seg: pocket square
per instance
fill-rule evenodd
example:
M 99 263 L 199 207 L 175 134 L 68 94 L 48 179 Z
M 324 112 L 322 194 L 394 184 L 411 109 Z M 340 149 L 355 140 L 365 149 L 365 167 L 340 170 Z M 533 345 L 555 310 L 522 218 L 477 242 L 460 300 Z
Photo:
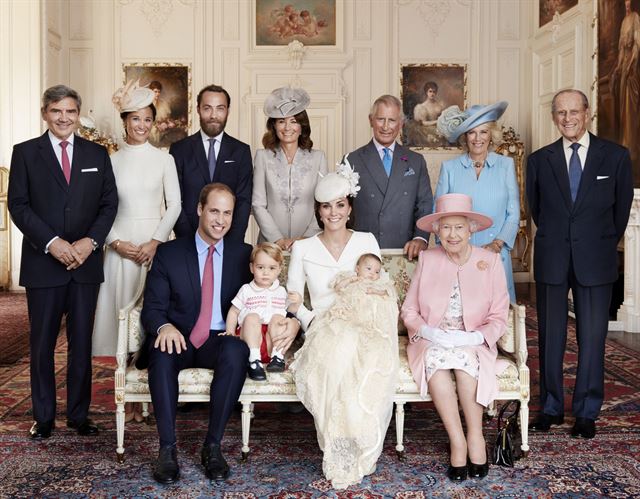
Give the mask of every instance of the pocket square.
M 86 169 L 81 169 L 82 174 L 83 173 L 88 172 L 98 172 L 98 168 L 84 168 Z
M 608 176 L 598 176 L 597 175 L 596 180 L 602 180 L 607 179 L 610 177 Z
M 233 163 L 236 161 L 234 160 L 224 160 L 224 163 Z
M 411 168 L 407 169 L 404 173 L 404 176 L 408 176 L 415 175 L 415 173 L 414 169 L 410 167 Z

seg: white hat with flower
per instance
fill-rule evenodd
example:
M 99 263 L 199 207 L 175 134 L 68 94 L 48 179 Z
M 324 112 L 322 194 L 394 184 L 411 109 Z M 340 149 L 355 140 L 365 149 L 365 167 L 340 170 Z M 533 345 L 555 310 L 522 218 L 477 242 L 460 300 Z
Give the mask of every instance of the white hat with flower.
M 321 177 L 316 185 L 314 196 L 316 201 L 321 202 L 328 202 L 348 196 L 355 197 L 360 189 L 359 183 L 359 173 L 355 172 L 348 160 L 348 155 L 346 155 L 341 162 L 337 164 L 336 171 L 327 174 Z
M 124 86 L 117 90 L 112 97 L 112 101 L 119 113 L 134 112 L 149 106 L 153 101 L 155 97 L 155 92 L 147 87 L 141 87 L 138 80 L 131 80 Z

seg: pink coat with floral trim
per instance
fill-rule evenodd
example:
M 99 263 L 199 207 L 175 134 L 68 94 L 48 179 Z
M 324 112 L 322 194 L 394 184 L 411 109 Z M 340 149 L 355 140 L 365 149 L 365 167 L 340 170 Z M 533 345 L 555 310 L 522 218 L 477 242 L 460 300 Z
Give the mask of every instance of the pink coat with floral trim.
M 464 324 L 467 331 L 481 331 L 486 342 L 476 348 L 480 366 L 476 401 L 486 407 L 494 399 L 498 390 L 496 376 L 506 368 L 506 363 L 497 361 L 497 341 L 506 331 L 509 308 L 509 298 L 504 270 L 499 254 L 472 245 L 472 254 L 459 273 L 459 281 L 462 303 Z M 401 311 L 401 315 L 411 339 L 422 325 L 427 324 L 432 327 L 438 327 L 447 310 L 451 293 L 455 282 L 458 266 L 448 259 L 443 249 L 439 246 L 422 252 Z M 418 337 L 407 345 L 408 360 L 414 378 L 422 396 L 427 395 L 427 386 L 424 363 L 426 350 L 433 344 L 425 339 Z

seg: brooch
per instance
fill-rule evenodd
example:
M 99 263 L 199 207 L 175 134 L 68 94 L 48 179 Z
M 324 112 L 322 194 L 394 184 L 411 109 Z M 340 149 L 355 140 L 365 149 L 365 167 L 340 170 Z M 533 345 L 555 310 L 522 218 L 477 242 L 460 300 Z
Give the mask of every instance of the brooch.
M 482 271 L 486 270 L 490 267 L 489 266 L 488 262 L 481 260 L 477 262 L 477 268 Z

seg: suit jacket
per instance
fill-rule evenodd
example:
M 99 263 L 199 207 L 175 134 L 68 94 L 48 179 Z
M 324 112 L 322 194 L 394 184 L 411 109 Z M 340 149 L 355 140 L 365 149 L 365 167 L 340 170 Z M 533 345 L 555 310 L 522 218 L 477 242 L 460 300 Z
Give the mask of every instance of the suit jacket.
M 458 273 L 458 267 L 446 255 L 441 246 L 420 253 L 418 262 L 400 314 L 407 328 L 411 341 L 407 347 L 408 360 L 415 380 L 423 397 L 427 392 L 424 363 L 426 350 L 433 344 L 428 340 L 414 336 L 423 324 L 438 328 L 447 310 L 451 294 L 457 277 L 459 281 L 463 310 L 463 319 L 466 331 L 480 331 L 485 339 L 485 343 L 474 348 L 478 356 L 480 367 L 477 392 L 477 402 L 486 406 L 494 399 L 498 389 L 495 375 L 505 369 L 505 364 L 496 362 L 497 354 L 497 342 L 505 332 L 509 309 L 509 301 L 504 270 L 499 254 L 477 247 L 472 247 L 472 252 L 468 261 Z
M 201 304 L 201 286 L 197 253 L 194 236 L 190 236 L 167 242 L 159 246 L 147 277 L 141 319 L 142 324 L 149 338 L 155 337 L 160 326 L 171 322 L 187 339 L 197 320 Z M 227 315 L 231 302 L 243 284 L 250 282 L 252 277 L 249 268 L 249 260 L 252 247 L 245 243 L 228 240 L 225 236 L 220 300 L 223 317 Z
M 72 280 L 81 283 L 99 283 L 103 281 L 103 256 L 102 247 L 116 215 L 118 203 L 116 184 L 107 150 L 103 147 L 78 136 L 74 137 L 74 146 L 70 183 L 67 183 L 46 131 L 42 136 L 14 146 L 8 188 L 8 205 L 13 221 L 23 234 L 20 285 L 27 287 L 51 287 L 64 285 Z M 93 238 L 98 244 L 98 249 L 90 254 L 84 264 L 72 271 L 67 271 L 65 266 L 45 251 L 47 244 L 55 235 L 71 243 L 85 237 Z
M 391 177 L 387 177 L 380 157 L 373 142 L 373 140 L 348 155 L 349 161 L 360 175 L 359 184 L 361 188 L 354 201 L 354 209 L 355 229 L 359 231 L 372 232 L 377 239 L 381 248 L 403 248 L 406 242 L 418 236 L 428 240 L 429 234 L 417 228 L 415 224 L 420 217 L 432 213 L 433 199 L 430 181 L 424 157 L 397 143 L 393 156 Z
M 226 236 L 224 240 L 244 241 L 251 208 L 253 177 L 253 170 L 250 146 L 224 133 L 217 158 L 213 182 L 220 182 L 229 186 L 236 196 L 232 227 Z M 194 234 L 198 226 L 197 206 L 201 189 L 210 182 L 208 163 L 202 141 L 200 130 L 194 134 L 171 145 L 169 152 L 174 157 L 181 190 L 182 210 L 174 228 L 177 237 L 181 237 Z
M 575 203 L 571 199 L 567 164 L 561 139 L 534 152 L 528 159 L 526 186 L 527 196 L 532 217 L 537 226 L 535 240 L 534 275 L 537 282 L 556 285 L 566 281 L 571 260 L 578 282 L 584 286 L 597 286 L 614 282 L 618 279 L 617 244 L 625 230 L 633 197 L 633 186 L 630 156 L 627 149 L 614 143 L 601 139 L 591 133 L 589 147 Z

